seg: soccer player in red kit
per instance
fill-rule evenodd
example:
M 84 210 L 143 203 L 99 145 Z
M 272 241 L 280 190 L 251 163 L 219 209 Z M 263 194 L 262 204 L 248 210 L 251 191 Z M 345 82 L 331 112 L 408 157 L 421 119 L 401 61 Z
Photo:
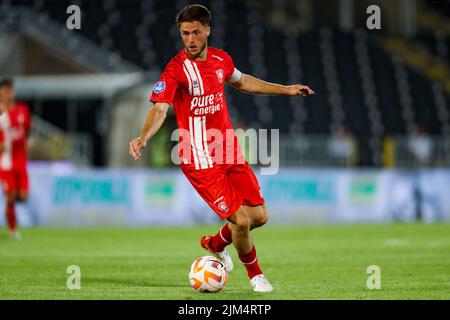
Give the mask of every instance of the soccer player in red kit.
M 177 21 L 184 47 L 167 65 L 159 80 L 154 86 L 150 101 L 154 103 L 148 112 L 144 126 L 139 137 L 130 141 L 129 150 L 132 157 L 136 160 L 140 158 L 140 152 L 146 145 L 148 140 L 158 131 L 165 119 L 169 104 L 173 105 L 180 133 L 180 145 L 188 146 L 180 151 L 181 169 L 198 193 L 222 219 L 227 219 L 227 223 L 213 236 L 203 236 L 200 241 L 201 246 L 222 259 L 229 272 L 233 267 L 232 260 L 225 248 L 228 244 L 233 243 L 250 279 L 251 286 L 255 292 L 271 292 L 273 288 L 263 273 L 258 263 L 255 246 L 250 234 L 250 230 L 264 225 L 269 219 L 258 182 L 253 172 L 243 158 L 235 135 L 228 132 L 232 129 L 224 93 L 224 85 L 227 83 L 244 92 L 254 94 L 307 96 L 315 93 L 308 87 L 300 84 L 287 86 L 265 82 L 240 72 L 235 66 L 231 57 L 225 51 L 208 47 L 207 40 L 210 33 L 211 12 L 205 7 L 200 5 L 188 5 L 177 14 Z
M 10 235 L 14 238 L 19 239 L 21 238 L 16 222 L 15 203 L 22 202 L 27 200 L 29 187 L 28 182 L 27 165 L 27 154 L 26 149 L 27 139 L 31 125 L 29 109 L 26 104 L 15 101 L 13 83 L 12 79 L 5 79 L 0 81 L 0 108 L 1 112 L 0 119 L 0 176 L 6 203 L 6 218 Z

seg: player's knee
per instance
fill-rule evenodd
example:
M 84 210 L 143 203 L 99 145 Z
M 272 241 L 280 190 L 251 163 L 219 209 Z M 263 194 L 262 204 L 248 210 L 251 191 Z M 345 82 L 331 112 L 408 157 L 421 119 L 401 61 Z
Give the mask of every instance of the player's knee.
M 235 231 L 240 232 L 244 232 L 249 230 L 251 225 L 251 222 L 246 214 L 243 212 L 238 211 L 233 217 L 233 219 L 229 219 L 230 222 L 232 222 L 231 226 Z
M 264 213 L 261 218 L 260 221 L 261 225 L 264 225 L 268 223 L 269 219 L 269 217 L 267 213 Z
M 250 228 L 250 222 L 248 218 L 243 218 L 238 220 L 236 225 L 239 230 L 239 231 L 244 232 L 249 230 Z
M 19 202 L 23 202 L 27 201 L 28 197 L 28 193 L 19 193 L 17 197 L 17 201 Z
M 9 192 L 11 193 L 7 193 L 5 196 L 6 200 L 11 203 L 11 202 L 15 202 L 17 197 L 17 194 L 13 192 Z
M 269 217 L 267 213 L 265 212 L 263 213 L 262 213 L 256 217 L 254 219 L 252 222 L 252 226 L 255 227 L 260 227 L 264 225 L 269 221 Z

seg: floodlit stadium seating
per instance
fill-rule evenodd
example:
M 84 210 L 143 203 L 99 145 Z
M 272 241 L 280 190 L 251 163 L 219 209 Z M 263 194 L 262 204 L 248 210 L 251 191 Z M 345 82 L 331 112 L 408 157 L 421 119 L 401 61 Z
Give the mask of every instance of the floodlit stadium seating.
M 381 47 L 375 39 L 362 30 L 344 32 L 323 27 L 306 32 L 296 32 L 273 27 L 264 22 L 263 10 L 256 1 L 217 0 L 213 1 L 195 1 L 208 5 L 213 11 L 213 30 L 210 44 L 228 50 L 240 70 L 272 82 L 287 83 L 301 82 L 307 84 L 318 93 L 307 99 L 282 97 L 249 96 L 227 87 L 230 110 L 233 119 L 255 128 L 279 128 L 282 133 L 326 134 L 343 125 L 363 141 L 382 139 L 386 135 L 406 134 L 419 124 L 429 133 L 442 134 L 446 116 L 450 110 L 448 94 L 438 108 L 432 97 L 437 97 L 440 93 L 438 86 L 419 72 L 408 67 Z M 175 1 L 137 0 L 120 1 L 116 0 L 83 1 L 35 0 L 0 0 L 0 6 L 26 6 L 64 25 L 67 18 L 66 9 L 69 4 L 79 4 L 82 10 L 82 34 L 96 44 L 117 54 L 145 70 L 163 70 L 165 65 L 181 47 L 178 31 L 174 22 L 176 12 L 190 2 L 182 0 Z M 417 39 L 422 42 L 435 54 L 447 54 L 442 57 L 448 61 L 450 57 L 450 42 L 448 36 L 440 40 L 426 32 L 419 32 Z M 369 145 L 367 160 L 364 164 L 370 165 L 376 162 L 370 154 L 379 152 L 379 145 Z M 449 3 L 445 1 L 439 1 L 438 9 L 448 13 Z M 64 127 L 64 121 L 59 122 Z

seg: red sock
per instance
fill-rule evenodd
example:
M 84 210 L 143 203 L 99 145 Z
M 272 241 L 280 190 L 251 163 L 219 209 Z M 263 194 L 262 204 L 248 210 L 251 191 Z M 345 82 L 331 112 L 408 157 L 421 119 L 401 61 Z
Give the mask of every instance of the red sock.
M 15 207 L 13 202 L 8 202 L 6 208 L 6 215 L 8 226 L 9 231 L 13 231 L 12 232 L 16 230 L 16 220 Z
M 244 265 L 246 267 L 247 273 L 250 279 L 251 279 L 256 276 L 263 273 L 260 268 L 258 262 L 256 254 L 256 250 L 254 246 L 250 252 L 245 254 L 240 254 L 239 252 L 239 257 L 241 261 Z
M 218 252 L 222 252 L 228 244 L 229 245 L 232 241 L 232 235 L 227 222 L 218 232 L 216 235 L 211 238 L 210 244 L 212 248 Z

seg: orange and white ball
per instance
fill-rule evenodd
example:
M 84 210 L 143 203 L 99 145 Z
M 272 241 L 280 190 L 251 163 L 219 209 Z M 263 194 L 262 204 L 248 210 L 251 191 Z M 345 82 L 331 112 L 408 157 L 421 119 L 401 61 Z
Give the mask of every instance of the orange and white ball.
M 190 283 L 193 289 L 198 292 L 213 293 L 218 292 L 224 288 L 226 284 L 228 276 L 225 266 L 222 260 L 212 256 L 204 256 L 195 260 L 192 264 L 189 273 L 189 277 Z

